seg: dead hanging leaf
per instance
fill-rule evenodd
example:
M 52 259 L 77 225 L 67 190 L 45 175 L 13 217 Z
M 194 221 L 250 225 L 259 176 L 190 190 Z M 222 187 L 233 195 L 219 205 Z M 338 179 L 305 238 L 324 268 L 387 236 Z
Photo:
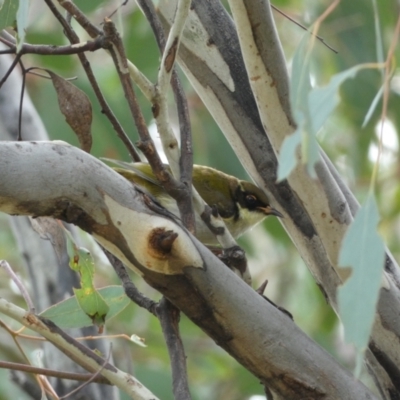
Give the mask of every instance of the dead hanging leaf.
M 50 76 L 57 93 L 60 109 L 66 119 L 66 121 L 74 131 L 78 137 L 82 150 L 83 150 L 89 153 L 92 145 L 91 127 L 92 117 L 92 106 L 86 94 L 68 81 L 52 72 L 53 71 L 46 70 Z

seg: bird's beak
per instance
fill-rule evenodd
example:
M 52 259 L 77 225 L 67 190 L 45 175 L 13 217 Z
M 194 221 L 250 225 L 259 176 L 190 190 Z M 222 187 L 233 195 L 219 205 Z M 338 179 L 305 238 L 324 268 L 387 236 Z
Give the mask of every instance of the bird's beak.
M 272 207 L 271 206 L 267 206 L 265 207 L 259 207 L 259 209 L 267 215 L 273 215 L 282 218 L 284 218 L 283 214 L 278 211 Z

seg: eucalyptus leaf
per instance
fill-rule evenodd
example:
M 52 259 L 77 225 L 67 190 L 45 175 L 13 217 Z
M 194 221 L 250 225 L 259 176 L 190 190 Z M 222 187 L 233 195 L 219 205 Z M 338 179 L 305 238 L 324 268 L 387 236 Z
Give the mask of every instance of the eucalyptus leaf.
M 16 17 L 19 4 L 20 3 L 16 0 L 3 0 L 2 4 L 0 6 L 0 30 L 1 30 L 8 27 L 15 26 L 16 21 Z
M 340 98 L 339 97 L 338 91 L 342 83 L 349 78 L 354 78 L 357 72 L 364 67 L 361 65 L 357 65 L 349 69 L 341 72 L 333 76 L 327 86 L 313 89 L 309 94 L 308 99 L 309 109 L 311 117 L 312 130 L 317 133 L 326 121 L 330 115 L 339 103 Z
M 385 255 L 384 243 L 377 232 L 377 226 L 380 218 L 374 194 L 370 193 L 365 203 L 360 209 L 345 235 L 339 257 L 339 263 L 341 267 L 351 268 L 352 272 L 351 276 L 338 290 L 339 315 L 344 326 L 346 341 L 354 344 L 358 353 L 358 363 L 357 370 L 360 371 L 360 356 L 367 347 L 374 320 L 382 277 Z
M 19 4 L 18 9 L 16 14 L 17 30 L 18 35 L 17 36 L 17 50 L 19 51 L 25 39 L 28 22 L 30 2 L 29 0 L 19 0 Z
M 93 323 L 91 319 L 82 309 L 77 300 L 76 296 L 73 296 L 60 302 L 41 313 L 41 315 L 51 320 L 63 329 L 70 328 L 80 328 L 93 325 Z M 106 322 L 117 315 L 122 311 L 130 304 L 130 300 L 125 294 L 124 289 L 120 286 L 108 286 L 97 290 L 107 305 L 109 309 L 106 316 Z
M 300 145 L 301 141 L 301 132 L 297 129 L 296 132 L 291 135 L 286 137 L 282 145 L 279 157 L 278 168 L 278 181 L 285 179 L 291 172 L 295 167 L 297 162 L 296 149 Z

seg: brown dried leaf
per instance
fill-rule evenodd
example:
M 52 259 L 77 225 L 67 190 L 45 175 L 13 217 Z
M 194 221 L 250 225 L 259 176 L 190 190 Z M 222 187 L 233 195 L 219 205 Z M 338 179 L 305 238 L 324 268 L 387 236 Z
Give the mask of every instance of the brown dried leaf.
M 50 76 L 57 93 L 60 110 L 66 118 L 66 121 L 74 131 L 77 136 L 82 149 L 83 150 L 89 153 L 92 145 L 91 125 L 92 119 L 92 107 L 88 97 L 85 93 L 65 79 L 46 69 Z

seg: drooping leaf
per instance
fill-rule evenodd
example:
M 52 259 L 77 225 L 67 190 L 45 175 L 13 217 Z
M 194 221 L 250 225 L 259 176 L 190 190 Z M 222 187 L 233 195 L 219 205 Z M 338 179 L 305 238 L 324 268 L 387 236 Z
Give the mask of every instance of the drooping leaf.
M 312 88 L 310 81 L 310 60 L 311 58 L 308 44 L 311 36 L 307 33 L 303 38 L 295 52 L 292 63 L 291 92 L 291 104 L 297 127 L 296 134 L 301 131 L 301 162 L 307 165 L 308 172 L 311 176 L 315 176 L 314 164 L 319 160 L 319 147 L 317 139 L 317 134 L 339 102 L 338 90 L 344 81 L 355 76 L 358 71 L 365 67 L 362 65 L 355 66 L 332 77 L 330 82 L 327 86 L 318 88 Z M 298 138 L 292 135 L 292 138 L 285 138 L 280 152 L 279 161 L 279 165 L 283 164 L 278 173 L 279 180 L 286 178 L 295 166 L 295 162 L 297 162 L 296 151 L 297 145 L 294 146 Z
M 0 30 L 1 30 L 8 27 L 15 26 L 16 21 L 16 17 L 19 4 L 19 1 L 15 0 L 4 0 L 0 8 Z
M 77 136 L 82 149 L 89 153 L 92 145 L 91 125 L 92 121 L 92 107 L 88 96 L 82 91 L 68 81 L 49 70 L 46 70 L 50 76 L 57 93 L 60 110 L 65 117 L 67 122 L 74 131 Z
M 279 156 L 279 162 L 278 181 L 286 178 L 295 167 L 298 159 L 296 152 L 298 146 L 301 141 L 301 161 L 309 167 L 308 170 L 313 177 L 315 174 L 313 167 L 315 163 L 319 158 L 319 150 L 315 135 L 311 130 L 311 126 L 310 121 L 311 119 L 308 100 L 308 95 L 311 90 L 310 75 L 310 54 L 308 50 L 309 35 L 307 33 L 303 38 L 295 52 L 292 64 L 292 72 L 290 92 L 291 105 L 297 126 L 296 132 L 290 136 L 285 138 Z
M 344 328 L 346 341 L 353 343 L 357 349 L 358 355 L 357 373 L 360 370 L 362 355 L 367 347 L 370 334 L 373 325 L 382 277 L 385 255 L 384 243 L 376 231 L 379 220 L 379 216 L 375 198 L 371 192 L 365 203 L 360 209 L 348 230 L 344 238 L 339 256 L 339 266 L 353 269 L 350 278 L 338 290 L 338 298 L 339 312 Z
M 93 325 L 93 323 L 91 319 L 81 308 L 75 295 L 69 298 L 56 304 L 42 312 L 41 315 L 51 320 L 63 329 L 72 328 L 80 328 Z M 124 289 L 120 286 L 109 286 L 98 289 L 98 292 L 104 300 L 109 308 L 106 317 L 106 323 L 125 309 L 130 304 L 130 300 L 125 294 Z
M 346 80 L 355 76 L 357 72 L 363 68 L 361 64 L 337 74 L 332 77 L 328 85 L 323 87 L 313 89 L 309 94 L 308 99 L 312 129 L 315 134 L 318 132 L 339 103 L 340 98 L 339 97 L 338 91 L 342 83 Z
M 371 104 L 363 121 L 362 128 L 364 128 L 367 124 L 372 116 L 383 94 L 384 90 L 384 85 L 382 85 L 380 89 L 374 97 L 374 98 Z
M 372 0 L 372 3 L 374 11 L 373 13 L 374 17 L 374 23 L 376 43 L 377 60 L 379 63 L 383 63 L 385 61 L 383 43 L 381 32 L 382 32 L 381 26 L 379 18 L 379 12 L 376 0 Z M 383 70 L 382 72 L 382 77 L 383 75 Z
M 377 4 L 376 0 L 372 0 L 373 7 L 374 11 L 374 22 L 375 32 L 377 61 L 382 64 L 385 60 L 384 59 L 384 54 L 383 43 L 381 33 L 381 27 L 379 17 L 379 13 Z M 366 126 L 374 112 L 383 94 L 384 88 L 383 84 L 380 89 L 375 96 L 368 110 L 363 122 L 362 127 Z M 384 71 L 382 68 L 381 72 L 382 76 L 382 81 L 384 77 Z
M 99 327 L 99 330 L 102 331 L 105 319 L 109 309 L 107 304 L 95 288 L 93 283 L 94 273 L 94 261 L 89 251 L 83 248 L 79 248 L 73 244 L 73 254 L 70 263 L 70 267 L 78 272 L 80 276 L 80 282 L 81 288 L 73 288 L 74 292 L 79 305 L 84 312 L 89 316 L 94 324 Z
M 17 36 L 17 52 L 21 47 L 24 42 L 26 33 L 27 25 L 28 27 L 29 8 L 30 4 L 29 0 L 19 0 L 19 4 L 18 9 L 16 14 L 17 30 L 18 35 Z

